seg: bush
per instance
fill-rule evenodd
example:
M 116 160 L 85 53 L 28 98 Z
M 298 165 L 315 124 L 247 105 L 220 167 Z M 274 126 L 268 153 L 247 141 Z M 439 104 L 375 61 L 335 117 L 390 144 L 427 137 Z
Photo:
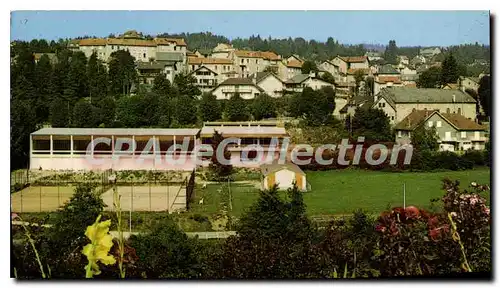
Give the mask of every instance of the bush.
M 472 150 L 468 150 L 462 155 L 462 159 L 465 161 L 468 161 L 473 163 L 473 165 L 478 166 L 484 166 L 488 163 L 487 162 L 485 158 L 485 154 L 484 151 Z

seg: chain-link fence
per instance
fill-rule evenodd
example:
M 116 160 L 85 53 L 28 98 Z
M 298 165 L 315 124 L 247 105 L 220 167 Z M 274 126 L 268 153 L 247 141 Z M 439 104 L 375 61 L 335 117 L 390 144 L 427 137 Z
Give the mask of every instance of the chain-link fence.
M 13 212 L 52 212 L 63 206 L 73 195 L 80 184 L 90 183 L 95 186 L 94 192 L 99 194 L 106 206 L 105 210 L 113 212 L 113 196 L 114 188 L 118 192 L 122 211 L 171 211 L 188 210 L 189 204 L 187 195 L 194 198 L 194 172 L 144 171 L 109 171 L 76 173 L 78 172 L 61 172 L 42 177 L 34 177 L 30 180 L 30 172 L 24 171 L 26 177 L 22 179 L 18 172 L 11 176 L 18 183 L 23 183 L 16 192 L 11 189 L 11 206 Z

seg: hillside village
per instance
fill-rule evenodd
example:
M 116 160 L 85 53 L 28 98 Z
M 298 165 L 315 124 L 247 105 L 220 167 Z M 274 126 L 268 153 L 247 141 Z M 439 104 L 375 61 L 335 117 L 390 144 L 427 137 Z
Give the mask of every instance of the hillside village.
M 314 63 L 314 68 L 304 72 L 303 65 L 308 61 L 296 55 L 279 55 L 270 51 L 252 51 L 235 49 L 231 44 L 220 43 L 211 51 L 190 51 L 187 44 L 183 38 L 161 38 L 145 39 L 142 34 L 132 30 L 128 31 L 116 38 L 90 38 L 69 41 L 68 48 L 73 51 L 81 51 L 89 58 L 94 52 L 105 65 L 110 59 L 112 52 L 126 50 L 134 57 L 138 78 L 137 87 L 131 89 L 132 93 L 139 87 L 152 87 L 155 77 L 162 75 L 172 83 L 177 74 L 186 74 L 194 78 L 194 83 L 202 92 L 214 94 L 217 100 L 227 100 L 237 93 L 242 99 L 250 100 L 263 93 L 275 98 L 303 91 L 304 86 L 317 90 L 323 87 L 330 87 L 335 90 L 335 109 L 333 114 L 336 118 L 345 120 L 353 116 L 357 107 L 372 107 L 381 109 L 389 116 L 391 125 L 398 126 L 413 112 L 422 110 L 435 111 L 463 118 L 459 123 L 478 123 L 476 110 L 479 105 L 478 100 L 469 95 L 473 90 L 477 96 L 480 79 L 484 74 L 473 77 L 460 76 L 457 83 L 448 83 L 437 88 L 417 88 L 418 76 L 424 71 L 432 67 L 440 67 L 442 63 L 434 60 L 443 52 L 439 47 L 421 48 L 418 55 L 411 59 L 406 56 L 397 56 L 398 64 L 380 64 L 383 60 L 383 53 L 370 51 L 358 56 L 337 56 L 332 59 Z M 443 133 L 441 149 L 450 150 L 461 150 L 468 147 L 479 149 L 484 146 L 486 130 L 486 126 L 467 124 L 466 127 L 476 127 L 471 130 L 450 123 L 450 119 L 440 114 L 450 125 L 449 130 Z M 35 62 L 42 56 L 38 52 L 35 56 Z M 54 54 L 49 54 L 49 59 L 55 59 Z M 460 137 L 450 136 L 461 132 Z

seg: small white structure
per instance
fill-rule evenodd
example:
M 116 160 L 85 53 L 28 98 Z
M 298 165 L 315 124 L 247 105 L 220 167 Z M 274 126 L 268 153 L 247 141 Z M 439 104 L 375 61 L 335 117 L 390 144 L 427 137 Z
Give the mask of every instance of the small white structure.
M 302 191 L 306 191 L 307 189 L 306 175 L 296 164 L 290 163 L 282 164 L 274 163 L 272 164 L 265 164 L 261 165 L 261 171 L 263 175 L 262 183 L 262 188 L 265 190 L 270 189 L 276 184 L 278 185 L 278 189 L 282 190 L 294 187 L 292 183 L 296 183 L 298 189 Z

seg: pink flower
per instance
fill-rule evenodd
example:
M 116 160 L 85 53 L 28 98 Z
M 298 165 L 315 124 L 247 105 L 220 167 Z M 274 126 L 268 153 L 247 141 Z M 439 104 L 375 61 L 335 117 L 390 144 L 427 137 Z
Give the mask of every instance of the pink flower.
M 18 217 L 18 214 L 16 213 L 12 213 L 11 216 L 11 220 L 13 220 Z

